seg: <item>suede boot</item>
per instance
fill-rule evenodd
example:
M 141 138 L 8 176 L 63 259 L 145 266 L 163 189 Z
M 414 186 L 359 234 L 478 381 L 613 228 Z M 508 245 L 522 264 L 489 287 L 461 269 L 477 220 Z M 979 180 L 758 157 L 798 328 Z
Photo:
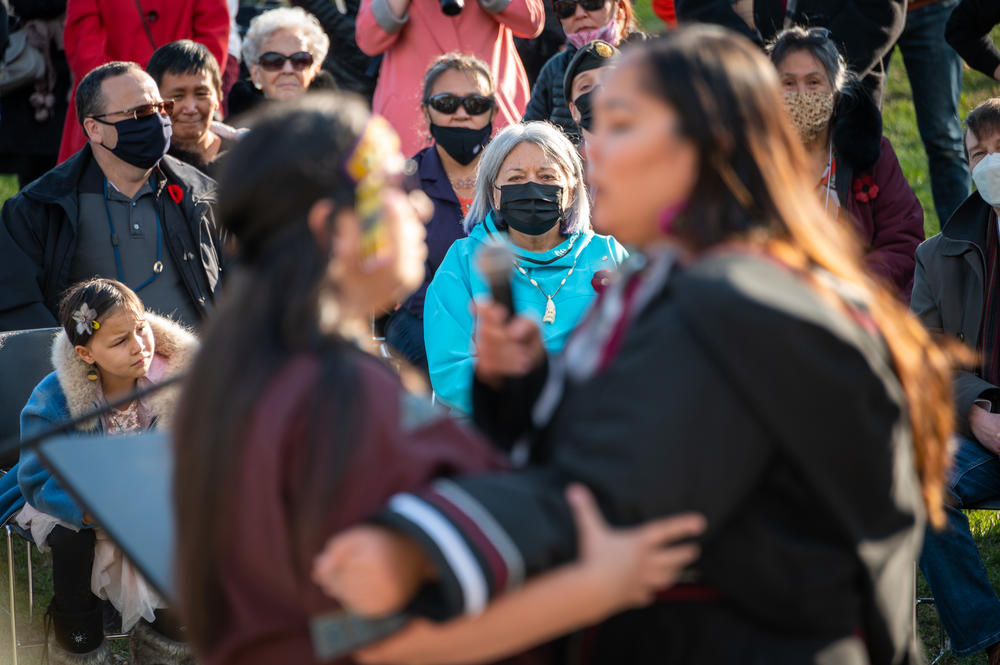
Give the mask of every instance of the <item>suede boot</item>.
M 89 610 L 81 612 L 62 612 L 53 605 L 49 607 L 48 614 L 51 620 L 51 630 L 47 636 L 48 661 L 54 665 L 111 665 L 112 661 L 109 648 L 104 638 L 102 614 L 100 605 L 95 603 L 94 607 Z
M 129 641 L 130 665 L 196 665 L 191 649 L 188 644 L 170 639 L 157 631 L 147 621 L 141 620 L 133 628 Z
M 50 635 L 47 644 L 47 661 L 49 665 L 113 665 L 113 661 L 107 641 L 102 641 L 97 648 L 85 653 L 70 652 L 63 648 L 58 642 L 54 635 Z

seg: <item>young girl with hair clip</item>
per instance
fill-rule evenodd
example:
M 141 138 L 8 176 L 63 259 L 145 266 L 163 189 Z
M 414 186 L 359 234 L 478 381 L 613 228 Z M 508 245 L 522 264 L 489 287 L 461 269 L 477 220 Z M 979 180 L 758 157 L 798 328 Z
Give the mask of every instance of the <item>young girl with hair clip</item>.
M 165 604 L 88 514 L 71 497 L 31 449 L 22 450 L 19 463 L 3 479 L 0 495 L 11 502 L 4 507 L 4 519 L 17 511 L 16 522 L 29 531 L 40 550 L 52 549 L 54 596 L 48 611 L 53 626 L 47 642 L 49 662 L 55 665 L 111 664 L 112 658 L 104 636 L 103 599 L 109 600 L 122 616 L 122 630 L 132 630 L 130 646 L 132 664 L 190 663 L 190 649 L 182 642 L 179 628 L 164 610 Z M 38 384 L 21 414 L 22 440 L 184 371 L 198 344 L 193 335 L 180 325 L 145 310 L 138 296 L 124 284 L 111 279 L 94 279 L 71 287 L 60 302 L 59 319 L 61 326 L 51 345 L 54 371 Z M 162 427 L 173 415 L 178 390 L 168 387 L 77 425 L 76 431 L 82 434 L 122 435 Z

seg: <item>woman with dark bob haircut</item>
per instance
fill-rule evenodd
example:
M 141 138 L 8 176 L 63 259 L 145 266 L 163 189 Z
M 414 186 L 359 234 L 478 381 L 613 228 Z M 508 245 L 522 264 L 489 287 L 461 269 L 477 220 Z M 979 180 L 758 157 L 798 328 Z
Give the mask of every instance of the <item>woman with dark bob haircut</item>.
M 419 285 L 424 275 L 423 224 L 397 179 L 404 163 L 397 138 L 384 119 L 370 116 L 359 97 L 319 93 L 268 106 L 233 152 L 220 181 L 220 220 L 237 241 L 240 261 L 188 379 L 176 423 L 176 496 L 180 606 L 191 644 L 203 664 L 258 665 L 319 663 L 310 638 L 310 619 L 339 608 L 310 578 L 311 563 L 329 537 L 365 518 L 396 493 L 414 489 L 436 477 L 503 468 L 501 454 L 421 399 L 403 390 L 397 376 L 360 348 L 370 312 L 391 304 Z M 624 532 L 599 527 L 581 531 L 600 551 L 545 582 L 504 613 L 483 614 L 489 626 L 522 626 L 513 634 L 537 641 L 647 600 L 651 590 L 671 581 L 696 554 L 692 544 L 664 550 L 661 543 L 698 532 L 701 519 L 682 516 Z M 598 514 L 584 496 L 581 516 L 592 526 Z
M 800 141 L 784 114 L 777 74 L 760 49 L 725 29 L 697 25 L 628 51 L 597 97 L 589 166 L 597 229 L 638 250 L 571 337 L 561 355 L 547 359 L 535 324 L 491 304 L 479 306 L 474 418 L 499 441 L 515 442 L 531 461 L 519 472 L 453 479 L 445 497 L 437 486 L 395 498 L 379 513 L 376 526 L 359 527 L 336 537 L 317 561 L 315 577 L 345 604 L 376 615 L 397 610 L 425 583 L 438 588 L 451 614 L 475 610 L 468 601 L 479 588 L 499 597 L 508 569 L 541 572 L 575 555 L 573 520 L 561 494 L 570 481 L 588 484 L 610 522 L 625 525 L 687 509 L 707 518 L 700 561 L 689 571 L 688 585 L 661 594 L 654 606 L 610 618 L 595 631 L 589 663 L 899 664 L 920 662 L 913 638 L 914 564 L 926 515 L 941 525 L 942 484 L 952 426 L 949 352 L 937 346 L 898 300 L 864 270 L 861 250 L 851 231 L 823 214 Z M 429 639 L 426 650 L 371 652 L 379 662 L 439 662 L 437 649 L 464 663 L 452 644 Z M 344 554 L 364 550 L 363 561 Z

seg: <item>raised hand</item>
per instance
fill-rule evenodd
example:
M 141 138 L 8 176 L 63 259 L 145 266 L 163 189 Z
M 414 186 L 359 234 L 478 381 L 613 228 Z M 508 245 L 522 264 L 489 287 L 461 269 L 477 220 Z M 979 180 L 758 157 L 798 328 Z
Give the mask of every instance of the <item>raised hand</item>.
M 482 382 L 495 386 L 506 377 L 523 376 L 542 363 L 545 352 L 539 328 L 535 322 L 527 318 L 516 316 L 509 319 L 505 308 L 495 303 L 474 304 L 474 310 L 477 317 L 476 341 L 476 375 Z
M 363 525 L 346 530 L 331 539 L 314 561 L 312 579 L 326 594 L 340 602 L 345 608 L 367 617 L 380 617 L 392 614 L 404 608 L 424 581 L 434 576 L 434 571 L 425 554 L 414 542 L 402 534 L 382 527 Z

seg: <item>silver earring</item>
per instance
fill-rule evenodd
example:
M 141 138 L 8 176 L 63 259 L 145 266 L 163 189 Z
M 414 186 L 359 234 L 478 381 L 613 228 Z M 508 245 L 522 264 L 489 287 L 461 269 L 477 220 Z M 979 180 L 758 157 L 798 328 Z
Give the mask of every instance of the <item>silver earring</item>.
M 254 86 L 257 90 L 261 90 L 262 88 L 262 84 L 259 82 L 254 82 Z

